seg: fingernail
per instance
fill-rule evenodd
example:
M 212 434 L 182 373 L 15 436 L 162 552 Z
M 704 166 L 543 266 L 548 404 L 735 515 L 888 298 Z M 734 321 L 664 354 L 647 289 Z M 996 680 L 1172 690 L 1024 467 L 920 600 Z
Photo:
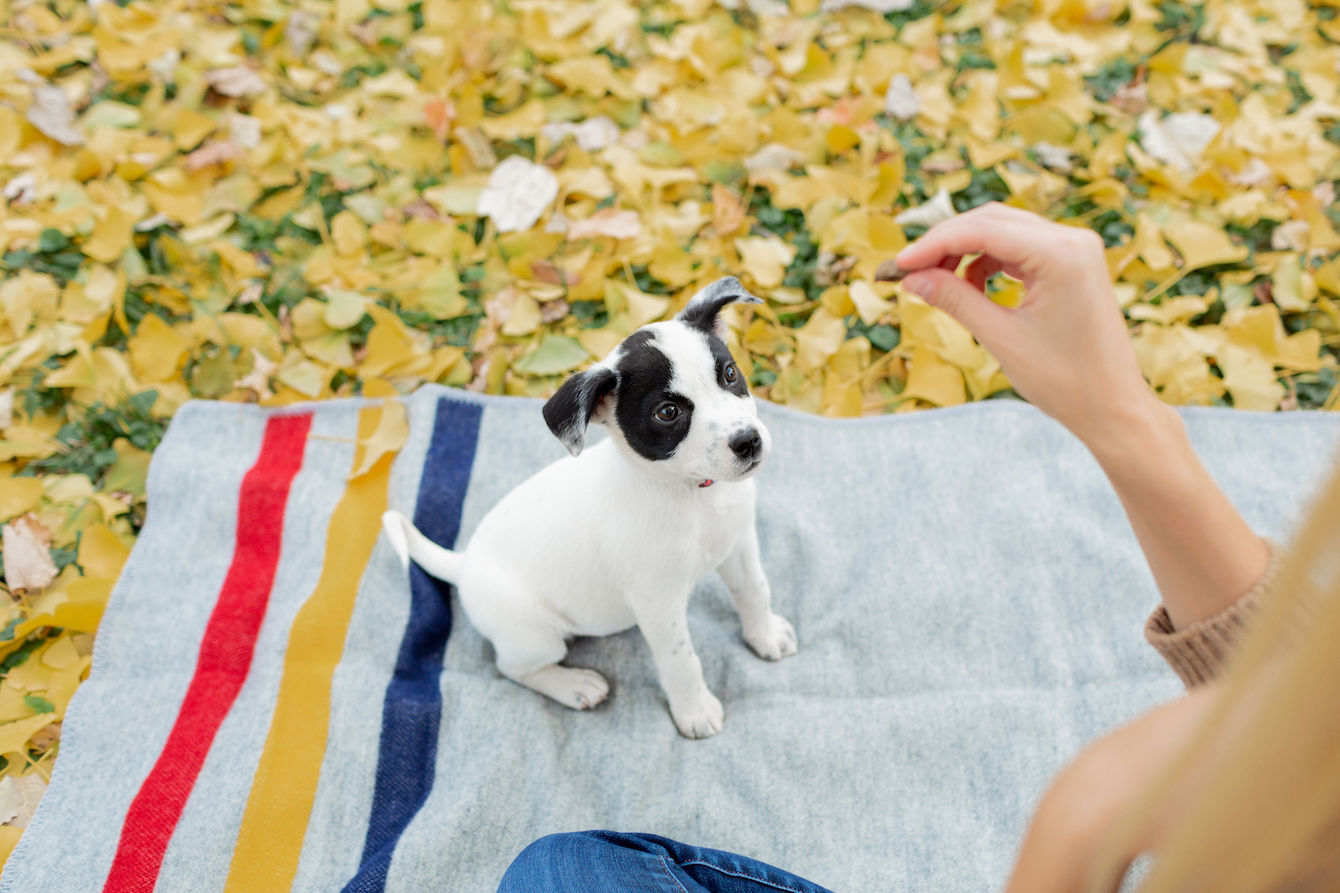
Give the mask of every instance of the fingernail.
M 904 288 L 919 296 L 923 296 L 931 287 L 930 277 L 920 273 L 913 273 L 906 276 L 902 281 Z

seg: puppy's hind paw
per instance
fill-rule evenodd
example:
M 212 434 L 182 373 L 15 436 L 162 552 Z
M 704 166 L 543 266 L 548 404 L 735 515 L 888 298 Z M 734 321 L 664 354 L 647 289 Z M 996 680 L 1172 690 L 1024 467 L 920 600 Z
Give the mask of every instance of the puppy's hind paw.
M 708 691 L 704 690 L 700 696 L 671 706 L 672 717 L 680 733 L 685 737 L 692 739 L 707 738 L 720 732 L 724 724 L 724 708 L 719 700 Z
M 796 654 L 798 649 L 796 633 L 791 623 L 779 615 L 771 614 L 759 629 L 746 631 L 745 636 L 746 641 L 753 651 L 761 658 L 774 661 Z

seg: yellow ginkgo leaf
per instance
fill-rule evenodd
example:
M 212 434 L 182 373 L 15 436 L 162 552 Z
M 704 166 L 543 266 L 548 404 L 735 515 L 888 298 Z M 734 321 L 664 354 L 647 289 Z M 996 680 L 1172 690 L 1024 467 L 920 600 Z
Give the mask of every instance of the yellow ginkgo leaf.
M 147 451 L 137 448 L 124 437 L 115 440 L 112 444 L 118 458 L 108 469 L 101 487 L 109 493 L 128 493 L 134 496 L 144 497 L 151 454 Z M 127 511 L 130 506 L 123 506 Z
M 129 555 L 129 550 L 119 537 L 104 524 L 96 524 L 84 529 L 80 540 L 78 556 L 79 564 L 86 576 L 116 579 Z
M 601 97 L 608 93 L 623 99 L 631 99 L 635 95 L 627 83 L 616 74 L 609 59 L 603 55 L 590 54 L 568 58 L 548 67 L 548 77 L 576 92 L 583 92 L 594 97 Z
M 141 380 L 149 382 L 163 381 L 175 377 L 190 346 L 188 339 L 153 313 L 144 315 L 135 334 L 130 340 L 128 346 L 132 368 Z
M 528 294 L 515 290 L 511 295 L 510 306 L 506 320 L 500 331 L 505 335 L 516 337 L 526 335 L 535 331 L 541 322 L 541 310 L 538 302 Z
M 344 330 L 356 325 L 366 313 L 368 298 L 359 292 L 347 289 L 327 289 L 327 300 L 322 317 L 325 324 L 332 330 Z
M 26 745 L 31 736 L 58 719 L 54 714 L 39 714 L 7 723 L 0 724 L 0 755 L 12 756 L 16 754 L 26 756 Z
M 802 370 L 811 370 L 823 365 L 842 345 L 846 332 L 846 326 L 842 319 L 833 315 L 825 309 L 821 308 L 813 313 L 809 321 L 795 333 L 796 341 L 796 364 Z
M 304 356 L 298 351 L 288 351 L 273 376 L 276 381 L 308 399 L 319 398 L 325 390 L 332 373 L 316 362 Z
M 914 349 L 908 364 L 908 380 L 901 394 L 904 399 L 916 398 L 940 407 L 964 404 L 967 395 L 962 373 L 954 366 L 942 361 L 936 353 L 928 347 L 919 345 Z
M 83 248 L 84 253 L 92 259 L 105 263 L 109 263 L 119 258 L 131 241 L 133 230 L 133 221 L 125 210 L 115 205 L 106 209 L 95 225 L 92 235 Z
M 1228 342 L 1242 348 L 1275 365 L 1296 372 L 1309 372 L 1318 370 L 1322 364 L 1321 348 L 1322 342 L 1321 333 L 1314 329 L 1308 329 L 1289 335 L 1285 330 L 1277 305 L 1259 305 L 1230 311 L 1224 316 L 1221 325 L 1227 336 Z
M 1247 410 L 1272 411 L 1277 408 L 1286 391 L 1285 387 L 1278 381 L 1270 362 L 1242 348 L 1228 344 L 1219 354 L 1218 363 L 1223 371 L 1224 383 L 1237 408 Z
M 399 374 L 429 365 L 425 340 L 420 333 L 410 331 L 394 313 L 376 304 L 369 304 L 367 310 L 374 320 L 374 324 L 368 335 L 366 350 L 360 370 L 364 377 L 383 377 L 393 372 Z
M 10 277 L 0 284 L 0 310 L 7 319 L 14 337 L 18 338 L 27 333 L 34 320 L 50 319 L 60 297 L 60 290 L 55 280 L 49 275 L 22 269 L 17 276 Z
M 357 439 L 353 468 L 349 475 L 350 480 L 368 473 L 385 455 L 397 452 L 402 448 L 409 434 L 408 416 L 404 404 L 397 399 L 385 399 L 377 409 L 379 413 L 375 428 L 369 436 Z
M 1157 226 L 1147 214 L 1140 214 L 1137 220 L 1134 241 L 1138 254 L 1148 267 L 1156 273 L 1172 269 L 1174 262 L 1174 258 Z
M 1316 283 L 1310 274 L 1304 272 L 1297 255 L 1290 254 L 1281 257 L 1274 267 L 1272 278 L 1272 300 L 1282 310 L 1288 312 L 1302 312 L 1308 310 L 1316 295 Z
M 607 310 L 612 314 L 627 313 L 630 326 L 636 328 L 661 318 L 669 308 L 669 298 L 644 293 L 635 287 L 615 280 L 605 280 L 605 301 Z
M 42 496 L 44 491 L 41 481 L 34 477 L 17 477 L 11 476 L 0 480 L 0 521 L 4 521 L 27 512 L 35 507 Z
M 1235 263 L 1244 260 L 1248 254 L 1246 246 L 1234 244 L 1223 230 L 1208 224 L 1188 219 L 1168 223 L 1164 227 L 1164 235 L 1178 251 L 1183 261 L 1183 272 L 1217 264 Z
M 335 215 L 330 224 L 331 235 L 337 252 L 342 255 L 352 255 L 362 251 L 366 242 L 367 229 L 354 213 L 346 210 Z
M 849 295 L 862 322 L 867 325 L 872 325 L 879 321 L 893 306 L 891 302 L 886 299 L 880 297 L 869 283 L 862 279 L 852 283 L 849 289 Z
M 735 245 L 740 255 L 741 268 L 760 289 L 767 290 L 781 285 L 786 267 L 794 260 L 797 250 L 794 246 L 789 245 L 776 236 L 752 236 L 735 239 Z

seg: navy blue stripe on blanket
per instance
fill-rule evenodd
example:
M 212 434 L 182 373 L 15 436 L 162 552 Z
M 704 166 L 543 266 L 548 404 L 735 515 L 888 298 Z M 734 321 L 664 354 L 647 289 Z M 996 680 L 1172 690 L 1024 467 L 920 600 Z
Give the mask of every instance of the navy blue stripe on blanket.
M 383 893 L 392 856 L 400 836 L 426 800 L 432 787 L 442 706 L 439 679 L 452 622 L 450 607 L 451 585 L 428 576 L 417 564 L 410 564 L 411 608 L 392 679 L 386 692 L 374 795 L 360 866 L 343 893 Z M 432 436 L 426 455 L 414 513 L 414 524 L 431 539 L 447 547 L 454 546 L 460 527 L 462 507 L 474 459 L 482 410 L 481 406 L 443 398 L 438 402 Z

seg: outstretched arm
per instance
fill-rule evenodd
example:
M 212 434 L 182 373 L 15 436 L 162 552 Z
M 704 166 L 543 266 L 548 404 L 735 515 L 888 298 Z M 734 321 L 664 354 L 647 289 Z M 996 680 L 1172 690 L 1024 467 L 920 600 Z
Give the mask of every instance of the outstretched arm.
M 1192 449 L 1180 417 L 1171 408 L 1159 403 L 1139 410 L 1106 437 L 1086 442 L 1114 486 L 1151 568 L 1174 629 L 1181 630 L 1219 614 L 1237 602 L 1265 573 L 1270 553 L 1264 541 L 1254 533 L 1212 479 Z
M 1179 415 L 1152 395 L 1137 364 L 1108 272 L 1101 239 L 1091 231 L 1057 224 L 1021 210 L 993 203 L 970 211 L 936 226 L 897 256 L 897 265 L 907 272 L 905 287 L 958 319 L 998 360 L 1017 391 L 1076 435 L 1091 450 L 1115 488 L 1149 564 L 1174 628 L 1181 630 L 1213 616 L 1234 604 L 1265 573 L 1270 552 L 1216 485 L 1192 449 Z M 1017 309 L 998 306 L 983 293 L 984 281 L 998 271 L 1022 280 L 1027 292 Z M 953 273 L 965 255 L 976 255 L 963 279 Z

